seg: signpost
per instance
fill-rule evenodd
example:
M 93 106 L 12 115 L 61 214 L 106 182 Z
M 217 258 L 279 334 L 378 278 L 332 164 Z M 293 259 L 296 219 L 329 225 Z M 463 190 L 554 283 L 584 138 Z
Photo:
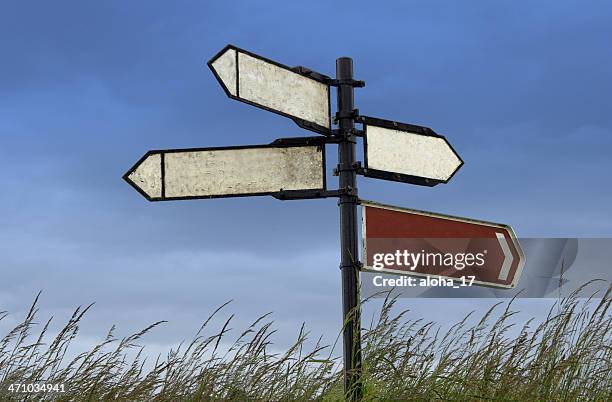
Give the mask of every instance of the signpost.
M 241 101 L 290 118 L 302 127 L 318 132 L 327 133 L 331 128 L 329 78 L 301 67 L 292 68 L 231 45 L 228 45 L 209 61 L 208 65 L 228 96 L 233 99 Z
M 503 288 L 514 288 L 519 281 L 525 261 L 524 256 L 517 239 L 510 226 L 500 224 L 384 205 L 366 201 L 361 201 L 363 208 L 362 229 L 364 270 L 404 275 L 441 277 L 466 281 L 470 284 Z
M 315 137 L 281 138 L 267 145 L 149 151 L 124 175 L 124 179 L 147 199 L 153 201 L 270 195 L 281 200 L 338 197 L 340 221 L 340 265 L 342 281 L 344 377 L 345 397 L 349 400 L 360 400 L 362 393 L 360 380 L 361 364 L 359 282 L 358 221 L 357 214 L 358 196 L 357 175 L 428 186 L 447 182 L 464 163 L 445 138 L 426 127 L 361 116 L 354 106 L 354 88 L 365 86 L 363 81 L 354 80 L 352 59 L 345 57 L 336 59 L 336 79 L 331 78 L 303 67 L 289 67 L 229 44 L 209 61 L 208 65 L 225 92 L 231 98 L 291 118 L 301 127 L 323 135 Z M 522 254 L 509 227 L 493 224 L 368 204 L 364 211 L 364 232 L 368 236 L 364 245 L 365 269 L 372 269 L 374 262 L 372 252 L 383 252 L 388 245 L 377 243 L 385 236 L 400 238 L 400 243 L 423 235 L 447 240 L 452 237 L 469 238 L 476 236 L 495 240 L 495 263 L 502 262 L 494 277 L 480 276 L 478 284 L 509 287 L 515 285 L 522 268 Z M 339 189 L 328 190 L 325 175 L 325 144 L 338 144 L 338 164 L 333 171 L 339 178 Z M 330 86 L 337 87 L 337 111 L 334 117 L 337 129 L 332 128 Z M 365 161 L 363 168 L 356 158 L 356 145 L 358 137 L 363 137 Z M 386 272 L 397 272 L 397 267 L 385 267 Z M 363 123 L 363 130 L 356 129 L 355 123 Z M 466 250 L 472 245 L 461 243 Z M 402 222 L 397 232 L 397 222 Z M 385 214 L 393 214 L 390 220 Z
M 360 117 L 358 121 L 364 124 L 364 151 L 365 167 L 361 172 L 364 176 L 427 186 L 433 186 L 440 183 L 447 183 L 462 165 L 463 161 L 445 138 L 427 127 L 420 126 L 367 117 Z
M 326 190 L 325 165 L 325 147 L 321 141 L 313 141 L 315 145 L 281 145 L 274 143 L 268 145 L 148 151 L 123 177 L 137 190 L 150 201 L 266 195 L 282 196 L 296 191 L 309 190 L 322 193 Z

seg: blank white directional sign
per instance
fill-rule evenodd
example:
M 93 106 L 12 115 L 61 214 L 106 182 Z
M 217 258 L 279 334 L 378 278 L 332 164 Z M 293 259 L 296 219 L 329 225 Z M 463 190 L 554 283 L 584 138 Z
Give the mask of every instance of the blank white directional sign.
M 364 147 L 365 164 L 364 175 L 372 177 L 421 185 L 432 186 L 441 183 L 446 183 L 463 164 L 462 160 L 444 137 L 425 127 L 366 117 L 361 117 L 360 120 L 364 125 L 365 136 Z
M 273 195 L 282 191 L 305 190 L 325 190 L 324 145 L 295 145 L 283 146 L 271 145 L 149 151 L 124 175 L 124 179 L 129 183 L 150 201 L 256 195 Z
M 207 63 L 229 97 L 291 118 L 302 127 L 321 132 L 326 132 L 330 130 L 331 123 L 330 112 L 330 92 L 323 76 L 316 74 L 299 73 L 284 65 L 230 45 L 228 45 Z

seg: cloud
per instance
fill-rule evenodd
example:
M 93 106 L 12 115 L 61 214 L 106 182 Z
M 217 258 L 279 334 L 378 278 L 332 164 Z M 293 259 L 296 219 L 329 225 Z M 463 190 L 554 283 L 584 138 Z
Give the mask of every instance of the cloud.
M 266 197 L 149 204 L 121 180 L 121 175 L 148 149 L 267 143 L 278 137 L 309 135 L 284 118 L 226 99 L 204 62 L 228 42 L 290 65 L 301 64 L 333 76 L 336 56 L 354 56 L 357 79 L 365 79 L 368 87 L 357 90 L 356 104 L 362 114 L 426 125 L 446 135 L 467 163 L 449 185 L 425 188 L 360 178 L 360 196 L 391 204 L 509 223 L 521 235 L 610 235 L 606 222 L 612 192 L 604 185 L 609 171 L 610 125 L 609 100 L 612 64 L 608 43 L 612 8 L 603 3 L 588 8 L 569 5 L 463 4 L 396 3 L 383 6 L 369 2 L 330 5 L 326 2 L 280 4 L 187 2 L 171 7 L 161 2 L 148 2 L 146 6 L 121 2 L 52 2 L 31 6 L 19 3 L 3 5 L 0 15 L 0 44 L 4 52 L 0 82 L 0 309 L 22 312 L 40 288 L 48 312 L 64 316 L 77 305 L 97 301 L 86 335 L 95 338 L 115 323 L 129 332 L 162 318 L 172 322 L 151 339 L 164 345 L 187 338 L 215 306 L 231 298 L 243 324 L 272 309 L 284 335 L 292 337 L 303 320 L 313 331 L 335 337 L 340 323 L 337 207 L 334 200 L 283 202 Z M 414 299 L 405 303 L 419 314 L 436 319 L 463 314 L 472 302 L 430 305 Z M 349 38 L 327 17 L 341 11 L 354 25 Z M 335 149 L 330 145 L 330 168 Z

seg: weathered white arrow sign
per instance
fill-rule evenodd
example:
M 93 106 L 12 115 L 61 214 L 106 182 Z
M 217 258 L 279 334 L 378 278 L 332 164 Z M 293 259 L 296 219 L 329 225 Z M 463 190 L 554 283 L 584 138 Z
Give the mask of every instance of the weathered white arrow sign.
M 289 67 L 236 47 L 228 45 L 209 61 L 208 65 L 229 97 L 293 119 L 300 126 L 311 130 L 325 133 L 329 132 L 331 126 L 330 105 L 330 92 L 324 76 L 311 72 L 306 73 L 299 69 L 293 69 Z
M 314 190 L 325 191 L 326 186 L 325 173 L 325 145 L 280 145 L 273 143 L 268 145 L 186 149 L 148 151 L 124 176 L 125 180 L 150 201 L 266 195 L 275 195 L 289 191 Z
M 365 176 L 389 180 L 429 186 L 448 182 L 455 173 L 462 165 L 463 161 L 444 137 L 436 133 L 431 128 L 368 117 L 361 117 L 357 120 L 364 124 L 364 168 L 362 172 Z

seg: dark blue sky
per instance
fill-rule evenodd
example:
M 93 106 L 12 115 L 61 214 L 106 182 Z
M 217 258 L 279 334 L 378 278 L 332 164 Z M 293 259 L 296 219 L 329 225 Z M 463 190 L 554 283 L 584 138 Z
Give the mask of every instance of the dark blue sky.
M 315 333 L 335 331 L 339 325 L 338 218 L 335 200 L 281 202 L 269 197 L 149 204 L 121 179 L 122 174 L 149 149 L 268 143 L 278 137 L 309 135 L 287 119 L 228 99 L 204 63 L 228 42 L 288 65 L 303 65 L 332 76 L 337 56 L 352 56 L 357 77 L 368 84 L 356 94 L 356 106 L 366 115 L 430 126 L 448 138 L 466 163 L 450 184 L 427 188 L 361 178 L 361 197 L 385 203 L 511 224 L 519 236 L 611 236 L 612 81 L 612 6 L 606 1 L 491 2 L 417 1 L 372 2 L 342 1 L 280 2 L 222 1 L 130 2 L 6 2 L 0 8 L 0 271 L 0 310 L 23 311 L 38 289 L 44 289 L 43 307 L 54 313 L 96 300 L 91 337 L 115 323 L 136 329 L 158 319 L 174 319 L 174 324 L 160 332 L 160 344 L 188 338 L 213 307 L 231 298 L 246 321 L 272 309 L 291 337 L 298 321 L 306 320 Z

